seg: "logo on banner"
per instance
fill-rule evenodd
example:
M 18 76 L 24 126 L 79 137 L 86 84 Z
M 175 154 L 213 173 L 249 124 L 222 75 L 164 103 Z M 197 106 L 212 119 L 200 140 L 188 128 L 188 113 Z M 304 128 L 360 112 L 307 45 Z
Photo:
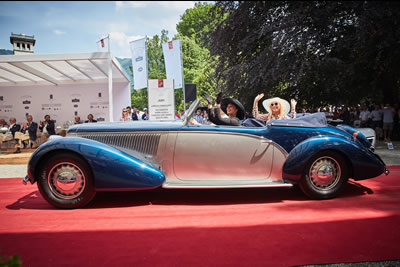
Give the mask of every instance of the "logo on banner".
M 158 88 L 163 88 L 164 87 L 164 83 L 163 79 L 158 79 Z
M 136 58 L 135 61 L 138 62 L 143 60 L 143 58 L 144 57 L 140 56 Z
M 142 66 L 141 68 L 140 66 L 138 69 L 139 72 L 142 72 L 143 70 Z
M 169 41 L 168 43 L 168 47 L 169 49 L 173 49 L 173 45 L 172 41 Z

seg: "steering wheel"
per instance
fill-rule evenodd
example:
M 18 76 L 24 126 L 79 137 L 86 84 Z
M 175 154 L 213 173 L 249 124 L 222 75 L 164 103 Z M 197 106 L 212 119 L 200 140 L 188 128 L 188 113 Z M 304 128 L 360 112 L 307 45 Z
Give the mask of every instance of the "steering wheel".
M 191 118 L 198 107 L 200 103 L 200 100 L 198 99 L 196 99 L 190 106 L 188 110 L 186 111 L 184 115 L 183 126 L 186 126 L 190 120 L 190 118 Z

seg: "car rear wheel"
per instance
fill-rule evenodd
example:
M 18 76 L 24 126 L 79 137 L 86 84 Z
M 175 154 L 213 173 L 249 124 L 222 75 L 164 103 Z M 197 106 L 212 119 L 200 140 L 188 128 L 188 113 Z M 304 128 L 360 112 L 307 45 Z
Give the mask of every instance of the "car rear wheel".
M 91 201 L 96 193 L 92 174 L 89 165 L 77 155 L 70 153 L 62 153 L 48 158 L 42 166 L 38 183 L 38 187 L 41 194 L 49 203 L 56 207 L 70 209 L 83 207 Z
M 347 183 L 348 177 L 348 173 L 346 161 L 339 153 L 332 151 L 325 151 L 317 154 L 310 159 L 307 164 L 300 183 L 300 187 L 306 195 L 313 199 L 329 199 L 338 195 L 339 193 Z

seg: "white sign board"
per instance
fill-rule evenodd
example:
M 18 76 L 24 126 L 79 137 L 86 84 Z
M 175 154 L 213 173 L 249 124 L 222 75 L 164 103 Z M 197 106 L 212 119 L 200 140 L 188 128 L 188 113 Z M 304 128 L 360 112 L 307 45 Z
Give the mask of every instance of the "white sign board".
M 148 90 L 149 112 L 149 120 L 170 121 L 175 119 L 174 83 L 173 80 L 167 79 L 155 79 L 151 80 L 148 80 Z

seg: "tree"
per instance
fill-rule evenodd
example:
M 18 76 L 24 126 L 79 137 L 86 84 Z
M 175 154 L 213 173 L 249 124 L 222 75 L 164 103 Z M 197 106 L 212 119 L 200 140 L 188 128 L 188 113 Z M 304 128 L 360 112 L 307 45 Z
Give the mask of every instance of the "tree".
M 388 102 L 398 101 L 399 90 L 400 58 L 399 42 L 400 38 L 400 28 L 396 26 L 400 23 L 400 5 L 396 2 L 353 2 L 309 1 L 305 2 L 293 1 L 237 1 L 217 1 L 216 5 L 222 14 L 228 14 L 227 18 L 219 24 L 211 36 L 212 46 L 210 46 L 211 55 L 220 57 L 216 73 L 225 80 L 224 89 L 242 100 L 247 108 L 251 107 L 254 96 L 263 91 L 268 96 L 278 96 L 286 98 L 297 97 L 304 103 L 322 105 L 327 103 L 336 104 L 354 104 L 367 99 Z
M 187 37 L 194 41 L 203 48 L 209 49 L 210 42 L 206 41 L 210 39 L 210 34 L 215 28 L 218 23 L 224 19 L 224 14 L 221 15 L 215 8 L 215 5 L 210 3 L 204 2 L 196 2 L 194 8 L 187 9 L 181 17 L 181 19 L 176 28 L 179 34 L 179 35 Z
M 182 38 L 182 48 L 185 83 L 195 83 L 197 86 L 197 97 L 202 100 L 203 103 L 206 103 L 205 96 L 210 95 L 215 97 L 219 89 L 217 80 L 215 75 L 216 57 L 211 57 L 209 50 L 209 42 L 210 34 L 218 23 L 224 19 L 224 14 L 220 15 L 215 9 L 215 5 L 204 2 L 197 2 L 194 8 L 188 9 L 185 12 L 181 17 L 180 21 L 177 25 L 177 30 L 179 34 L 173 38 L 175 39 Z

